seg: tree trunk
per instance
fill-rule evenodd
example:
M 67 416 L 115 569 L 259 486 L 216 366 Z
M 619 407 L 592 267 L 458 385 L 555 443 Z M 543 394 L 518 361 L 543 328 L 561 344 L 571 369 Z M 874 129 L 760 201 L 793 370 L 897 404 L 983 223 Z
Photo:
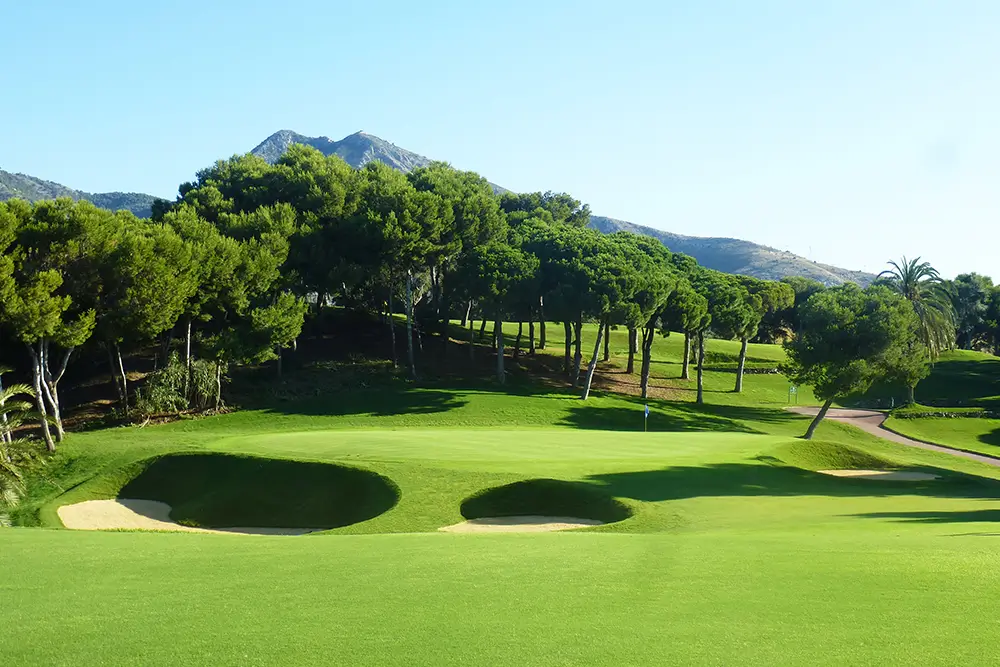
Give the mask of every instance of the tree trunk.
M 120 374 L 120 378 L 122 391 L 122 399 L 124 408 L 127 412 L 129 408 L 128 399 L 128 394 L 127 375 L 124 366 L 122 355 L 120 350 L 120 346 L 117 342 L 115 345 L 115 354 L 117 358 L 117 370 Z
M 475 343 L 474 338 L 475 334 L 475 330 L 473 321 L 470 316 L 468 320 L 469 342 L 468 340 L 469 348 L 469 355 L 470 361 L 474 359 Z
M 461 327 L 464 328 L 466 327 L 467 323 L 470 319 L 473 302 L 470 298 L 467 304 L 467 307 L 461 320 Z
M 192 319 L 189 315 L 186 322 L 185 354 L 184 361 L 186 371 L 184 381 L 184 398 L 190 401 L 190 389 L 192 374 L 192 363 L 193 363 L 191 342 L 192 344 Z
M 4 401 L 0 397 L 0 423 L 3 423 L 0 427 L 0 436 L 2 436 L 2 441 L 9 443 L 12 441 L 12 435 L 10 432 L 8 424 L 9 424 L 7 414 L 4 410 Z M 2 374 L 0 374 L 0 396 L 2 396 L 3 391 L 2 378 Z
M 704 331 L 699 331 L 697 335 L 698 339 L 698 352 L 697 375 L 697 397 L 696 402 L 700 405 L 704 403 L 703 376 L 704 359 L 705 355 L 704 342 Z
M 161 335 L 161 345 L 159 362 L 163 367 L 167 366 L 169 359 L 170 349 L 173 337 L 174 327 L 172 327 Z
M 539 327 L 539 342 L 538 349 L 545 349 L 546 345 L 546 322 L 544 312 L 544 298 L 539 295 L 539 307 L 538 311 Z
M 634 365 L 635 353 L 637 350 L 637 338 L 638 332 L 636 327 L 631 327 L 630 325 L 628 333 L 628 358 L 626 372 L 628 374 L 634 374 Z
M 913 405 L 916 403 L 915 398 L 915 387 L 916 386 L 912 385 L 908 387 L 908 404 Z
M 113 344 L 109 342 L 105 342 L 104 346 L 107 352 L 109 365 L 109 373 L 117 393 L 120 402 L 124 403 L 125 398 L 120 381 L 121 377 L 116 367 L 117 366 L 113 352 Z
M 215 399 L 214 403 L 216 413 L 221 409 L 221 386 L 222 366 L 221 361 L 216 361 L 216 386 Z
M 529 312 L 529 322 L 528 320 L 529 328 L 529 349 L 528 351 L 530 356 L 534 356 L 536 351 L 535 340 L 535 329 L 533 313 Z
M 48 417 L 44 399 L 42 386 L 43 382 L 42 378 L 41 361 L 38 350 L 28 344 L 28 349 L 32 359 L 32 364 L 33 386 L 35 394 L 36 406 L 39 419 L 39 424 L 48 452 L 56 452 L 56 447 L 49 426 Z
M 656 330 L 652 327 L 646 327 L 643 329 L 642 348 L 641 385 L 641 398 L 648 398 L 648 391 L 649 379 L 651 368 L 651 347 Z
M 571 350 L 572 342 L 571 323 L 567 320 L 563 322 L 564 328 L 564 350 L 563 371 L 569 379 L 571 364 Z
M 60 443 L 65 439 L 65 433 L 61 417 L 60 402 L 58 392 L 58 384 L 62 377 L 68 364 L 72 349 L 66 351 L 55 376 L 51 372 L 49 357 L 49 350 L 50 342 L 47 338 L 39 342 L 42 377 L 42 388 L 49 405 L 56 430 L 56 441 Z
M 483 312 L 483 319 L 482 319 L 479 331 L 479 339 L 481 343 L 484 338 L 487 322 L 485 315 Z
M 601 343 L 605 338 L 604 334 L 607 330 L 607 324 L 598 322 L 598 333 L 592 357 L 587 370 L 584 389 L 581 398 L 583 400 L 587 400 L 589 396 L 593 378 L 598 361 L 598 355 L 601 349 Z
M 832 404 L 833 399 L 830 399 L 825 402 L 820 410 L 809 426 L 804 436 L 804 439 L 811 440 L 820 422 L 824 419 Z
M 411 379 L 417 380 L 413 343 L 413 310 L 412 287 L 412 274 L 408 270 L 406 281 L 406 296 L 407 300 L 406 305 L 407 327 L 407 352 L 408 362 Z
M 573 379 L 572 384 L 574 388 L 578 387 L 579 383 L 582 360 L 582 314 L 574 324 L 574 331 L 575 335 L 574 346 L 574 362 Z
M 518 321 L 518 330 L 515 342 L 515 345 L 513 353 L 513 359 L 518 359 L 520 355 L 520 350 L 523 333 L 523 321 Z
M 748 339 L 745 335 L 741 341 L 741 347 L 738 364 L 735 388 L 735 392 L 738 393 L 742 392 L 744 371 L 748 344 Z
M 686 331 L 684 333 L 684 352 L 681 379 L 688 380 L 690 379 L 689 368 L 690 368 L 691 346 L 691 339 L 690 332 Z
M 495 336 L 496 344 L 496 359 L 497 381 L 501 384 L 505 384 L 504 357 L 504 343 L 502 331 L 502 323 L 500 314 L 498 311 L 494 325 L 494 330 L 497 335 Z
M 502 338 L 502 322 L 498 319 L 494 321 L 494 325 L 492 335 L 492 351 L 496 352 L 500 343 L 499 338 Z
M 604 332 L 603 341 L 604 345 L 602 361 L 607 363 L 610 359 L 609 343 L 610 337 L 610 322 L 604 324 Z
M 398 362 L 395 330 L 393 312 L 393 287 L 390 285 L 388 300 L 388 315 L 387 320 L 390 331 L 391 347 L 391 356 L 393 368 L 398 368 Z

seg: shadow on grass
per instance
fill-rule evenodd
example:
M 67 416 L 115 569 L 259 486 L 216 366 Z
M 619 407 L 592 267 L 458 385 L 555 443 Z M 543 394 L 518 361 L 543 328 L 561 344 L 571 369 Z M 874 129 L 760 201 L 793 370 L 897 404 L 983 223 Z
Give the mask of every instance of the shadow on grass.
M 465 406 L 469 402 L 456 391 L 431 389 L 415 389 L 404 386 L 389 386 L 378 388 L 367 388 L 352 390 L 341 390 L 310 397 L 290 397 L 283 400 L 281 396 L 273 397 L 265 396 L 241 401 L 241 407 L 278 413 L 314 416 L 334 416 L 367 415 L 380 417 L 409 414 L 427 414 L 442 413 Z
M 950 512 L 944 511 L 900 512 L 877 512 L 852 515 L 863 518 L 882 519 L 894 519 L 900 522 L 912 523 L 935 524 L 960 523 L 1000 522 L 1000 509 L 982 509 Z
M 583 429 L 596 429 L 622 431 L 644 431 L 644 411 L 642 405 L 631 408 L 616 406 L 599 406 L 582 402 L 569 408 L 569 414 L 558 424 Z M 698 413 L 682 411 L 669 412 L 651 410 L 646 426 L 647 430 L 659 432 L 692 431 L 723 431 L 747 433 L 762 433 L 739 422 L 707 413 Z
M 978 436 L 979 441 L 988 445 L 1000 447 L 1000 428 Z
M 726 463 L 703 466 L 682 466 L 653 470 L 592 475 L 588 480 L 604 489 L 612 496 L 652 502 L 702 497 L 822 496 L 845 497 L 916 495 L 949 498 L 974 498 L 989 499 L 1000 498 L 1000 483 L 960 475 L 944 470 L 934 470 L 942 479 L 924 482 L 898 482 L 840 478 L 788 466 L 742 463 Z M 995 515 L 1000 519 L 1000 509 Z
M 634 408 L 616 406 L 612 407 L 583 403 L 570 407 L 570 415 L 563 419 L 560 424 L 579 428 L 633 431 L 643 431 L 644 406 L 649 403 L 651 410 L 646 426 L 649 431 L 669 432 L 686 431 L 718 431 L 761 434 L 768 433 L 746 422 L 756 422 L 762 424 L 792 424 L 805 421 L 802 416 L 781 409 L 744 406 L 710 405 L 699 405 L 689 402 L 648 400 L 637 397 L 618 395 L 621 401 L 633 404 Z

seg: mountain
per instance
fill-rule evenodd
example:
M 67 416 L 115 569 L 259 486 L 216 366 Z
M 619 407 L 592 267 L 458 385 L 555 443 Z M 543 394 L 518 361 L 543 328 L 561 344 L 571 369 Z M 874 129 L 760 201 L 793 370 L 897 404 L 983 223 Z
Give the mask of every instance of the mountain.
M 270 163 L 276 162 L 293 143 L 304 144 L 315 148 L 325 155 L 337 155 L 353 167 L 360 168 L 374 160 L 380 161 L 400 171 L 408 172 L 416 168 L 430 164 L 430 159 L 399 147 L 376 136 L 359 131 L 339 141 L 334 141 L 327 137 L 307 137 L 289 130 L 282 130 L 272 135 L 252 150 L 252 154 L 260 156 Z
M 73 189 L 60 184 L 19 173 L 13 173 L 0 170 L 0 201 L 16 198 L 21 198 L 31 202 L 44 199 L 51 199 L 59 197 L 69 197 L 75 200 L 87 200 L 100 207 L 113 210 L 129 210 L 139 217 L 150 217 L 151 207 L 155 197 L 146 194 L 117 192 L 105 193 L 89 193 Z
M 827 285 L 837 285 L 847 282 L 854 282 L 864 286 L 869 284 L 875 279 L 874 275 L 814 262 L 795 254 L 739 239 L 687 236 L 663 231 L 608 217 L 592 215 L 589 226 L 604 233 L 626 231 L 657 238 L 672 251 L 689 255 L 697 260 L 700 265 L 723 272 L 774 280 L 792 276 L 799 276 L 815 280 Z
M 399 147 L 376 136 L 359 131 L 338 141 L 325 137 L 308 137 L 289 130 L 282 130 L 273 134 L 253 149 L 251 153 L 263 158 L 270 163 L 276 162 L 292 144 L 302 144 L 313 147 L 325 155 L 337 155 L 354 168 L 359 169 L 371 161 L 376 160 L 405 173 L 431 163 L 431 159 Z M 499 194 L 508 191 L 500 186 L 490 183 L 494 191 Z

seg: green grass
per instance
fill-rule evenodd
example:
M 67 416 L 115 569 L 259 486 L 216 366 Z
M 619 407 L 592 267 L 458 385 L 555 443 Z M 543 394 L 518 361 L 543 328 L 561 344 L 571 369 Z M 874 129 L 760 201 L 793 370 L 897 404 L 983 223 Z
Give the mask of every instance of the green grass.
M 528 385 L 513 374 L 510 387 L 389 384 L 273 401 L 269 406 L 210 418 L 74 434 L 31 486 L 32 494 L 14 519 L 41 527 L 0 530 L 0 654 L 5 665 L 653 665 L 832 665 L 993 664 L 1000 631 L 995 623 L 996 539 L 1000 534 L 1000 470 L 975 462 L 882 441 L 844 424 L 822 423 L 815 442 L 797 441 L 809 419 L 782 410 L 786 382 L 771 375 L 749 375 L 744 395 L 727 393 L 732 373 L 712 370 L 708 406 L 696 407 L 668 361 L 656 380 L 672 399 L 652 398 L 648 432 L 642 432 L 642 399 L 599 393 L 584 403 L 570 393 Z M 58 530 L 58 505 L 134 492 L 175 503 L 186 520 L 211 525 L 234 520 L 286 521 L 288 503 L 299 513 L 338 518 L 355 511 L 339 491 L 353 485 L 365 512 L 324 532 L 300 538 Z M 468 515 L 542 513 L 585 515 L 615 522 L 561 534 L 455 535 L 435 531 Z M 942 479 L 915 483 L 836 478 L 814 472 L 829 467 L 885 467 L 934 471 Z M 754 350 L 763 364 L 776 362 L 780 349 Z M 658 341 L 668 360 L 679 340 Z M 730 359 L 733 345 L 719 345 L 714 350 Z
M 940 417 L 922 418 L 904 418 L 892 417 L 886 421 L 886 426 L 899 433 L 921 440 L 959 449 L 1000 457 L 1000 419 L 968 418 L 944 418 Z

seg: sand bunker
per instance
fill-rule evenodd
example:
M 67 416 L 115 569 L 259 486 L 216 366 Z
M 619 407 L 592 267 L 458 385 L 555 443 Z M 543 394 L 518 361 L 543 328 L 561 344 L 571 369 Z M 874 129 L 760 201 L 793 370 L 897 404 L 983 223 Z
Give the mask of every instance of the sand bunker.
M 181 525 L 174 522 L 169 518 L 171 506 L 158 501 L 130 499 L 111 499 L 109 500 L 93 500 L 62 506 L 57 509 L 58 516 L 66 528 L 80 530 L 144 530 L 224 534 L 265 535 L 299 535 L 313 532 L 313 529 L 254 527 L 232 527 L 213 529 L 198 528 Z
M 939 476 L 933 474 L 917 472 L 878 470 L 820 470 L 816 472 L 828 475 L 840 477 L 849 477 L 869 479 L 885 481 L 922 481 L 939 479 Z
M 456 524 L 440 528 L 439 531 L 454 533 L 501 533 L 524 532 L 547 532 L 565 530 L 600 525 L 605 523 L 597 520 L 571 517 L 560 517 L 529 515 L 527 516 L 518 516 L 483 518 L 472 519 Z

